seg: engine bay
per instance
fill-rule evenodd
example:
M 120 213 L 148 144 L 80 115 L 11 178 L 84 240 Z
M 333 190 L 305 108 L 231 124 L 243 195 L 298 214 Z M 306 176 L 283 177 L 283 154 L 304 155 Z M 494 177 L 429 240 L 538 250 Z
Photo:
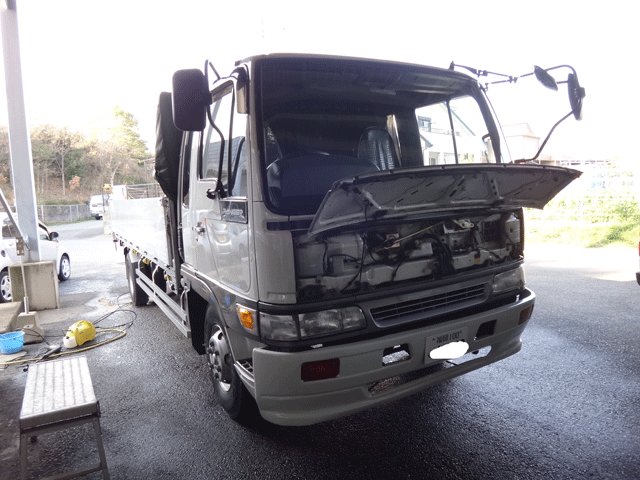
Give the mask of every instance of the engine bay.
M 523 259 L 523 214 L 521 209 L 509 211 L 460 217 L 434 219 L 409 223 L 401 222 L 384 225 L 378 223 L 370 227 L 352 231 L 340 231 L 320 236 L 310 236 L 306 233 L 294 234 L 293 239 L 295 254 L 297 296 L 300 302 L 325 300 L 418 281 L 433 281 L 458 274 L 512 261 Z

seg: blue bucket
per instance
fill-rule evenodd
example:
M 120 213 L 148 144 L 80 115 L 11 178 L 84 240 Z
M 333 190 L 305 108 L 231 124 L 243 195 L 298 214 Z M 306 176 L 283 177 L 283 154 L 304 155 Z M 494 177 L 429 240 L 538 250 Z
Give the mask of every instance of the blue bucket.
M 2 334 L 0 336 L 0 353 L 5 354 L 11 354 L 19 352 L 22 349 L 24 341 L 24 331 L 18 331 Z

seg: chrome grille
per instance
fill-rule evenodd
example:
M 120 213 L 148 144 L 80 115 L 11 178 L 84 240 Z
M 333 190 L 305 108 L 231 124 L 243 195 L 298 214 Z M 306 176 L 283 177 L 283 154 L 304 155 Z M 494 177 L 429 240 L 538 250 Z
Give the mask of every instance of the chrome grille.
M 485 284 L 480 284 L 436 295 L 414 300 L 373 308 L 370 311 L 373 318 L 376 322 L 383 322 L 421 313 L 432 312 L 454 306 L 463 302 L 467 303 L 471 300 L 480 300 L 484 298 L 485 294 Z

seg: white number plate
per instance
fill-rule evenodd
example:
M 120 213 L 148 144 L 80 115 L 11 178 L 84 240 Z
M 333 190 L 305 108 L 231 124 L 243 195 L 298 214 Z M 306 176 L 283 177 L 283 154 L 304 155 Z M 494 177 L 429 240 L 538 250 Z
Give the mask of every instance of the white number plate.
M 466 326 L 458 329 L 445 332 L 432 336 L 426 338 L 425 361 L 427 361 L 433 358 L 430 354 L 435 349 L 454 342 L 467 342 L 468 338 L 468 331 Z

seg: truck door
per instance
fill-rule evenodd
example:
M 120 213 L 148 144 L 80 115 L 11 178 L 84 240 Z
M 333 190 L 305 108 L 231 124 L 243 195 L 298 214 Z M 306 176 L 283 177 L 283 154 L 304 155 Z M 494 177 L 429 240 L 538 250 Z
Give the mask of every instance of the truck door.
M 190 219 L 193 242 L 192 260 L 186 259 L 201 273 L 214 281 L 239 292 L 248 292 L 250 287 L 249 262 L 249 246 L 247 184 L 247 114 L 237 113 L 236 102 L 235 81 L 227 80 L 212 92 L 213 103 L 210 107 L 211 118 L 213 125 L 209 122 L 202 136 L 202 152 L 196 168 L 192 168 L 192 188 L 190 194 Z

